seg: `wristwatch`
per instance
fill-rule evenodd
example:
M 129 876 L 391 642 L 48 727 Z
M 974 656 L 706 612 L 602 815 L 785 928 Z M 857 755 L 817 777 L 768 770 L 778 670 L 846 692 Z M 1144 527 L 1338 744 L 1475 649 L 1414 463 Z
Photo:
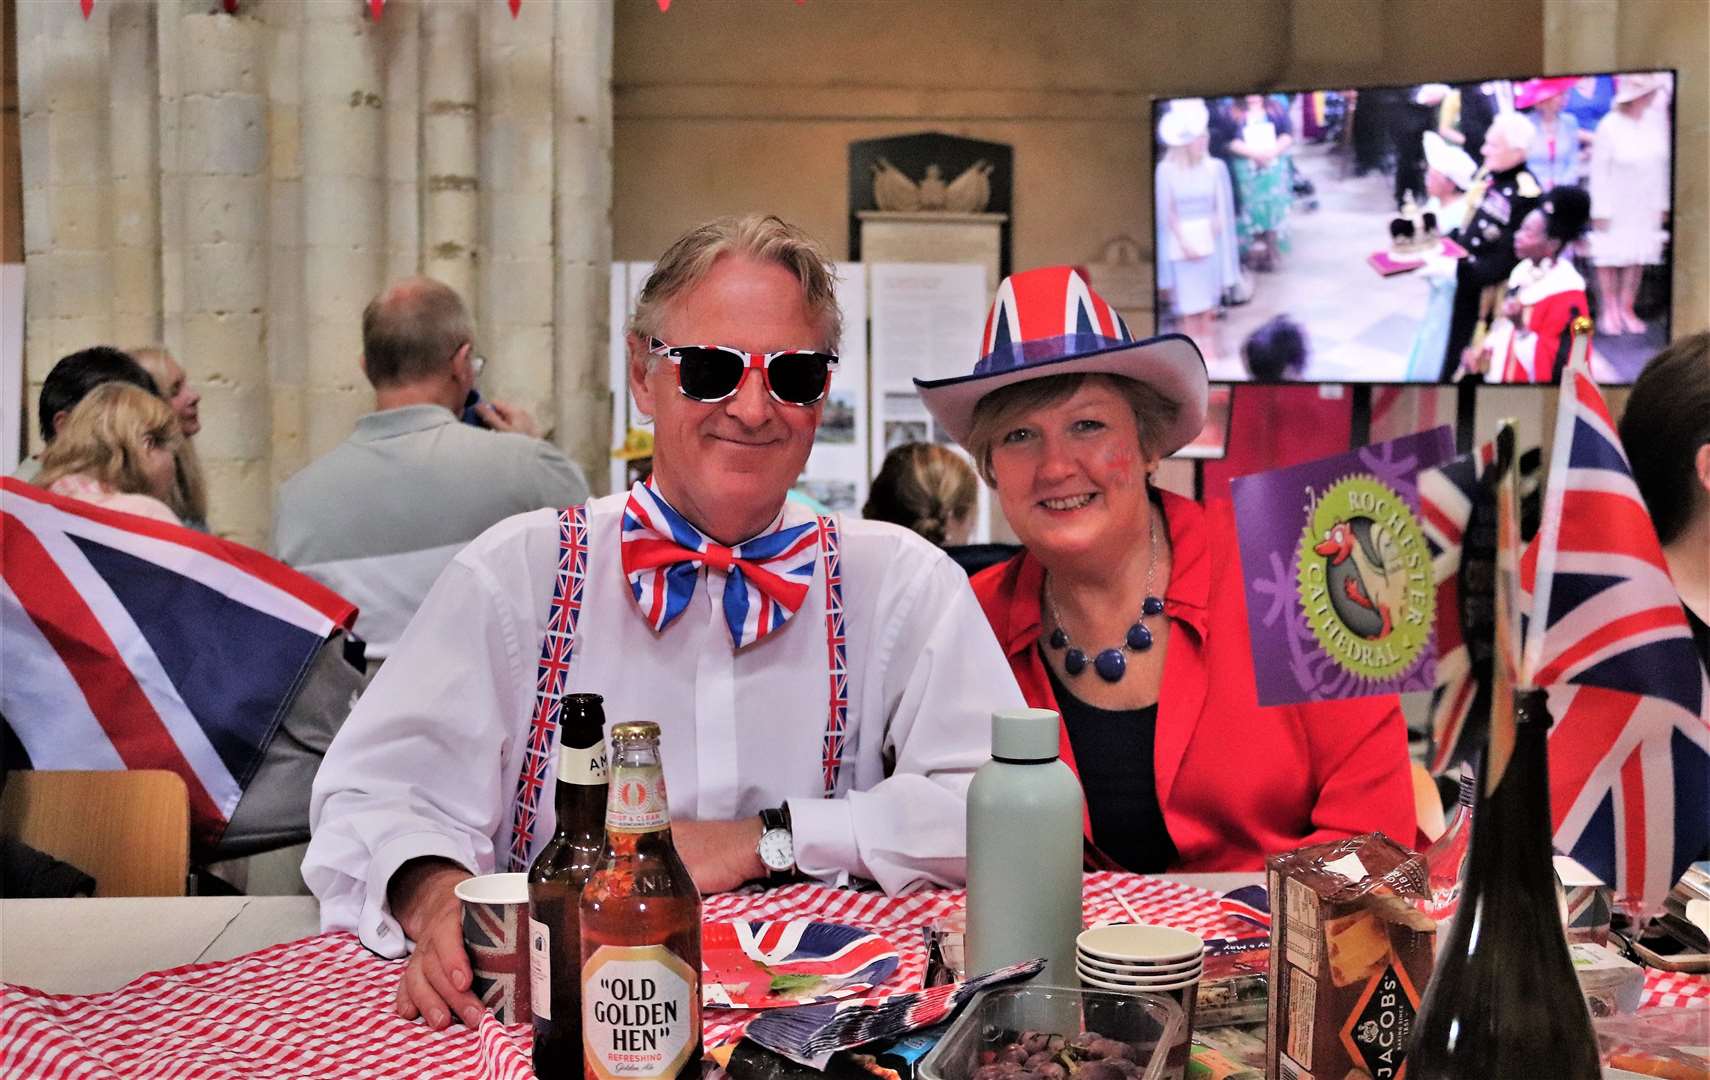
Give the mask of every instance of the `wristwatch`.
M 769 880 L 777 881 L 787 879 L 795 873 L 796 868 L 792 831 L 787 803 L 779 807 L 760 810 L 760 815 L 763 831 L 757 844 L 757 855 L 769 872 Z

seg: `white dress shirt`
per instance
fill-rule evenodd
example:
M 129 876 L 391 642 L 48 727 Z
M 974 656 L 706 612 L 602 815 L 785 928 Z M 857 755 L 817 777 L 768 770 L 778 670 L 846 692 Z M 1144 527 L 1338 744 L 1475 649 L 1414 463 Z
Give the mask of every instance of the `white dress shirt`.
M 724 820 L 749 817 L 788 799 L 798 868 L 824 881 L 870 878 L 892 894 L 929 883 L 960 884 L 965 866 L 965 793 L 973 771 L 989 757 L 990 714 L 1024 701 L 962 570 L 923 538 L 889 524 L 840 518 L 849 682 L 847 740 L 837 798 L 823 798 L 822 758 L 829 689 L 823 560 L 802 608 L 782 629 L 735 653 L 720 608 L 725 574 L 703 569 L 687 611 L 656 635 L 634 605 L 620 562 L 620 523 L 627 492 L 589 501 L 587 579 L 565 691 L 602 693 L 608 723 L 645 719 L 659 723 L 670 810 L 675 819 Z M 537 667 L 558 558 L 557 513 L 543 510 L 514 516 L 486 531 L 449 564 L 331 747 L 315 782 L 304 877 L 321 901 L 325 929 L 355 929 L 367 946 L 388 957 L 405 953 L 404 936 L 386 906 L 386 883 L 404 862 L 423 855 L 445 857 L 477 873 L 491 872 L 508 849 L 517 781 L 534 703 Z M 541 800 L 530 857 L 551 837 L 555 819 L 550 785 Z M 787 502 L 785 525 L 811 520 L 809 510 Z

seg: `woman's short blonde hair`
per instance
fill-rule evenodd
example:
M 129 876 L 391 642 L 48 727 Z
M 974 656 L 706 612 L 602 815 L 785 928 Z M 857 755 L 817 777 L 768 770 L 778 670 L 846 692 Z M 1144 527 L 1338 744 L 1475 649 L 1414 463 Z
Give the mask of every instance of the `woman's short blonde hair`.
M 115 492 L 155 495 L 143 466 L 144 454 L 152 443 L 175 451 L 182 438 L 177 420 L 171 406 L 155 395 L 127 383 L 109 382 L 96 387 L 76 405 L 42 454 L 42 468 L 34 483 L 45 488 L 66 475 L 79 474 L 90 476 Z
M 944 446 L 927 443 L 909 443 L 893 448 L 887 455 L 862 511 L 863 518 L 889 522 L 909 529 L 942 547 L 952 523 L 969 518 L 976 506 L 978 481 L 972 468 L 958 453 Z
M 1013 384 L 997 389 L 980 400 L 975 407 L 971 431 L 965 445 L 977 464 L 981 476 L 989 486 L 995 486 L 991 468 L 991 452 L 998 439 L 1033 411 L 1056 404 L 1070 397 L 1086 385 L 1107 384 L 1127 401 L 1135 417 L 1142 451 L 1147 459 L 1161 457 L 1161 439 L 1172 429 L 1179 407 L 1148 385 L 1127 377 L 1097 372 L 1049 376 Z
M 697 226 L 676 240 L 658 260 L 637 301 L 628 329 L 639 338 L 659 337 L 668 303 L 702 281 L 720 257 L 731 253 L 759 261 L 776 263 L 791 271 L 802 285 L 808 314 L 823 327 L 823 348 L 835 351 L 840 341 L 842 320 L 835 294 L 835 273 L 823 250 L 810 235 L 774 215 L 750 214 L 738 217 L 722 217 Z M 722 344 L 715 342 L 683 342 L 674 344 Z

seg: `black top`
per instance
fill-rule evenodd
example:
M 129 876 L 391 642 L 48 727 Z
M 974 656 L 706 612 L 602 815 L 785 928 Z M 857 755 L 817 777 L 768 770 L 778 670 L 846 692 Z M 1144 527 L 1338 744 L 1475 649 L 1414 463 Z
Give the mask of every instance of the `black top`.
M 1109 710 L 1090 705 L 1073 696 L 1047 662 L 1046 669 L 1067 731 L 1088 808 L 1094 843 L 1125 870 L 1143 873 L 1161 873 L 1177 863 L 1178 854 L 1166 828 L 1157 795 L 1153 757 L 1158 711 L 1158 705 L 1132 710 Z

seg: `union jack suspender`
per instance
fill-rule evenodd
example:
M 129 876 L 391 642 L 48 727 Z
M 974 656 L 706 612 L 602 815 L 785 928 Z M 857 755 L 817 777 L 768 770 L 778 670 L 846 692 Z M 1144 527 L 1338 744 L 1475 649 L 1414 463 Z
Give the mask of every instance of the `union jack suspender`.
M 509 868 L 513 872 L 527 871 L 535 827 L 556 741 L 557 704 L 564 693 L 586 578 L 588 544 L 586 504 L 559 511 L 559 558 L 549 613 L 538 662 L 536 698 L 514 802 Z M 847 650 L 841 576 L 840 532 L 831 516 L 818 516 L 826 585 L 826 625 L 829 687 L 827 724 L 823 741 L 822 772 L 824 797 L 831 797 L 837 792 L 845 748 L 848 704 Z

